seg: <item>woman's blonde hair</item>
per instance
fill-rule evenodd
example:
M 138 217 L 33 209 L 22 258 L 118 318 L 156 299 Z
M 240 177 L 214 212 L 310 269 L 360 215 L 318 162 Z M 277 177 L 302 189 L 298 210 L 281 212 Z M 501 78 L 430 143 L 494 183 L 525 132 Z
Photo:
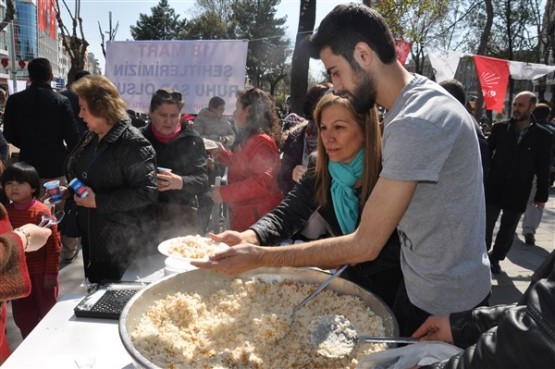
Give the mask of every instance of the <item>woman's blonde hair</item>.
M 360 197 L 361 209 L 368 198 L 378 179 L 381 168 L 381 137 L 378 118 L 376 109 L 372 108 L 369 112 L 363 115 L 357 113 L 351 102 L 346 98 L 329 93 L 320 99 L 314 111 L 313 117 L 318 130 L 317 149 L 316 176 L 316 199 L 320 205 L 325 206 L 329 199 L 329 192 L 331 184 L 331 176 L 328 169 L 329 157 L 324 147 L 320 132 L 322 115 L 324 110 L 333 105 L 339 105 L 345 108 L 352 115 L 363 132 L 364 140 L 364 167 L 362 179 L 362 187 Z
M 119 93 L 116 87 L 110 80 L 103 76 L 97 75 L 89 75 L 83 77 L 76 81 L 71 86 L 71 90 L 87 103 L 89 112 L 94 116 L 105 119 L 108 125 L 113 125 L 119 121 L 128 118 L 126 110 L 126 104 Z

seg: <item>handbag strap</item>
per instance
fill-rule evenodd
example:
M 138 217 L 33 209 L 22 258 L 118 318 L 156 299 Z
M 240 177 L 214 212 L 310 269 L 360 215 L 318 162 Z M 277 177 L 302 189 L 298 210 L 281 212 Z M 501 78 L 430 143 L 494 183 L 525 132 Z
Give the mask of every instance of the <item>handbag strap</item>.
M 85 169 L 82 174 L 82 176 L 85 180 L 88 176 L 88 173 L 93 164 L 94 164 L 102 153 L 107 149 L 107 145 L 103 145 L 101 146 L 97 146 Z

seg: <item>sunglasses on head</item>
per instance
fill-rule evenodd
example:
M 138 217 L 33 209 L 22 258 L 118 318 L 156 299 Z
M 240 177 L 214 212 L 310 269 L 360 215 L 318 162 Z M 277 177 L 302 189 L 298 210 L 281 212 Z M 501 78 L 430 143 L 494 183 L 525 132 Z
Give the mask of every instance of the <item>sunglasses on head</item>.
M 182 99 L 182 94 L 179 92 L 169 92 L 165 90 L 160 89 L 155 92 L 155 95 L 162 98 L 163 99 L 171 99 L 175 101 L 181 101 Z

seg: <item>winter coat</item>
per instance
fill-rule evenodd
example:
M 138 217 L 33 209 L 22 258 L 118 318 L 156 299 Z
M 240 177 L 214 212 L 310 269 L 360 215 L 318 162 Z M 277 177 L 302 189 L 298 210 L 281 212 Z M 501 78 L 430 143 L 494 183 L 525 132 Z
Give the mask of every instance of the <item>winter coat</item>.
M 16 234 L 11 232 L 11 226 L 5 208 L 0 203 L 0 366 L 10 354 L 10 350 L 6 336 L 7 316 L 6 301 L 27 296 L 31 291 L 31 282 L 28 271 L 22 241 Z
M 279 204 L 283 197 L 277 185 L 277 175 L 279 171 L 280 163 L 278 148 L 274 140 L 268 134 L 262 133 L 250 137 L 232 153 L 227 150 L 222 150 L 216 159 L 228 167 L 228 184 L 220 187 L 220 193 L 223 201 L 228 203 L 230 211 L 230 230 L 243 231 L 253 224 L 265 214 Z
M 83 248 L 88 248 L 89 261 L 106 263 L 116 261 L 124 270 L 136 256 L 154 252 L 158 241 L 158 194 L 156 180 L 156 171 L 155 152 L 152 146 L 142 134 L 127 121 L 120 121 L 114 125 L 98 144 L 98 134 L 89 131 L 67 159 L 65 164 L 67 180 L 78 178 L 95 192 L 96 208 L 78 207 L 79 226 L 81 231 Z M 92 160 L 97 152 L 96 160 Z
M 46 83 L 33 83 L 30 87 L 23 91 L 13 94 L 8 98 L 4 118 L 4 135 L 9 142 L 20 149 L 19 160 L 31 165 L 35 168 L 41 178 L 54 178 L 63 176 L 64 170 L 64 161 L 70 150 L 74 148 L 79 139 L 79 132 L 69 100 L 55 91 Z
M 292 174 L 295 167 L 302 164 L 302 160 L 304 151 L 304 140 L 307 124 L 304 124 L 303 126 L 295 128 L 289 132 L 282 148 L 282 154 L 281 165 L 278 177 L 278 182 L 281 189 L 285 195 L 294 187 L 295 182 L 292 178 Z
M 329 200 L 325 206 L 320 207 L 314 196 L 317 188 L 314 168 L 310 167 L 302 179 L 287 195 L 279 205 L 250 227 L 256 234 L 261 245 L 278 245 L 280 241 L 291 237 L 301 231 L 313 212 L 317 211 L 327 223 L 328 237 L 343 235 L 337 219 L 331 198 L 331 192 L 328 196 Z M 376 259 L 348 267 L 342 275 L 346 279 L 351 281 L 369 290 L 377 295 L 392 308 L 397 289 L 402 279 L 402 273 L 400 267 L 400 245 L 397 232 L 394 232 Z
M 153 135 L 150 123 L 140 131 L 152 145 L 156 153 L 156 161 L 158 166 L 172 169 L 172 173 L 182 176 L 184 186 L 182 190 L 159 192 L 159 196 L 160 202 L 171 202 L 183 204 L 191 204 L 196 195 L 209 191 L 208 185 L 207 162 L 208 157 L 201 138 L 199 134 L 185 124 L 181 125 L 181 131 L 177 137 L 171 142 L 167 144 L 160 143 Z
M 212 111 L 207 108 L 203 108 L 199 113 L 195 119 L 193 128 L 204 138 L 223 143 L 225 147 L 231 147 L 235 139 L 235 133 L 230 122 L 223 117 L 217 117 Z
M 451 328 L 455 345 L 465 349 L 463 352 L 447 360 L 422 368 L 493 369 L 515 369 L 526 368 L 543 369 L 552 368 L 555 361 L 555 251 L 552 251 L 545 261 L 535 272 L 529 287 L 520 300 L 517 305 L 503 305 L 492 307 L 482 307 L 469 311 L 449 315 Z
M 31 284 L 22 242 L 20 238 L 15 233 L 11 233 L 11 227 L 6 209 L 0 203 L 0 282 L 0 305 L 4 301 L 27 296 L 31 290 Z
M 534 175 L 537 175 L 537 190 L 534 201 L 545 203 L 548 198 L 550 165 L 551 157 L 551 134 L 544 128 L 533 121 L 519 143 L 517 144 L 516 122 L 510 120 L 497 123 L 493 125 L 488 141 L 491 156 L 489 172 L 485 190 L 487 204 L 494 205 L 502 209 L 524 212 L 530 192 Z

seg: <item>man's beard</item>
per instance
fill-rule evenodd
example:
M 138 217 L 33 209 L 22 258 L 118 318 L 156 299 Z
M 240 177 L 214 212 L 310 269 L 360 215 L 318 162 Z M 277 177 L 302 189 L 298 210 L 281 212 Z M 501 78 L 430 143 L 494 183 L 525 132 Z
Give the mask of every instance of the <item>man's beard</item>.
M 521 121 L 525 121 L 530 120 L 531 114 L 532 113 L 524 113 L 517 117 L 516 118 L 513 114 L 512 118 L 513 120 L 521 122 Z
M 376 90 L 374 82 L 370 75 L 357 65 L 355 64 L 353 68 L 356 84 L 353 92 L 343 91 L 340 93 L 349 99 L 353 105 L 354 109 L 360 114 L 366 114 L 375 105 L 376 99 Z

